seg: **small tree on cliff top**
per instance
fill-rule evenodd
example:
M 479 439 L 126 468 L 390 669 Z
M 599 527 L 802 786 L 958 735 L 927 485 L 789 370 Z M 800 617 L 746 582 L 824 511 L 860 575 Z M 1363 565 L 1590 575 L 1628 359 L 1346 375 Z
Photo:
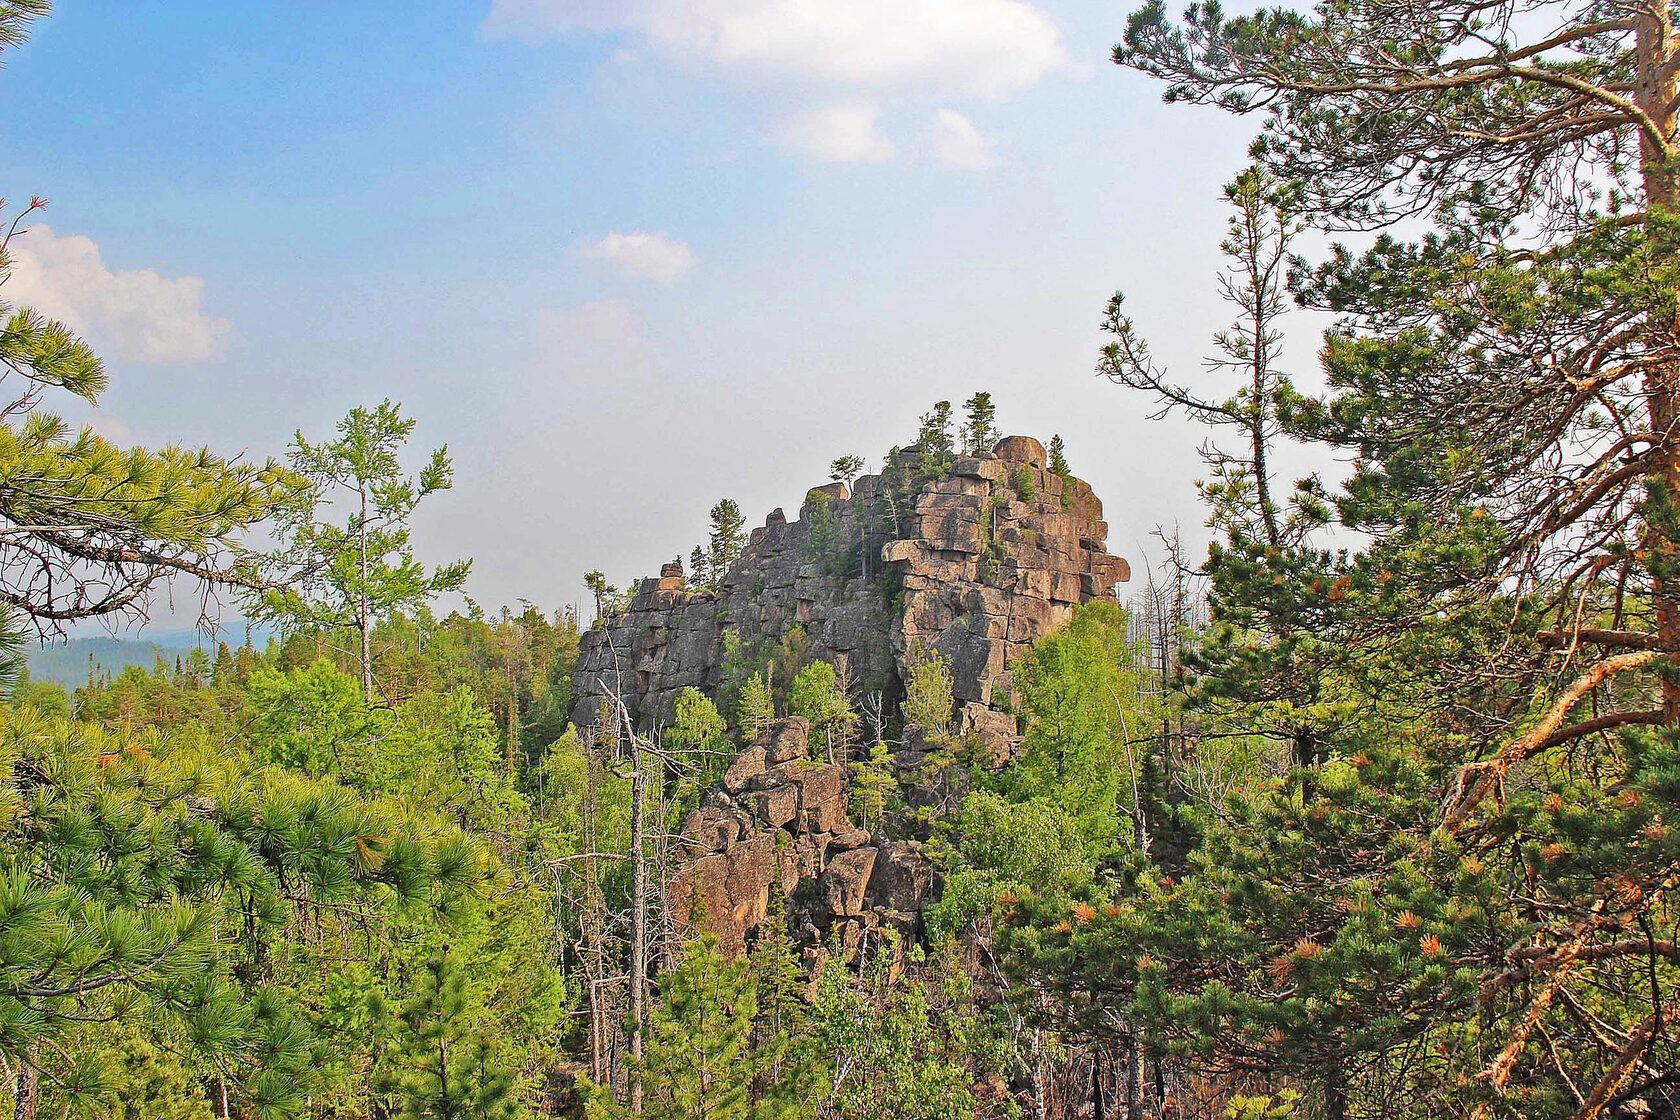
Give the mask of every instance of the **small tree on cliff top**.
M 974 394 L 965 404 L 966 420 L 962 429 L 963 448 L 967 455 L 978 455 L 989 451 L 1000 437 L 995 424 L 996 409 L 990 393 L 981 391 Z
M 740 554 L 746 538 L 744 530 L 744 519 L 736 502 L 726 498 L 720 500 L 710 511 L 711 527 L 709 537 L 708 574 L 713 585 L 721 582 L 730 567 Z

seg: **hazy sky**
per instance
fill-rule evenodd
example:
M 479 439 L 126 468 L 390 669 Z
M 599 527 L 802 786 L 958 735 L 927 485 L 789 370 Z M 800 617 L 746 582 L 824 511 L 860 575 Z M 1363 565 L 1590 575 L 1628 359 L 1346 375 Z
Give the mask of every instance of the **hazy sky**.
M 1145 402 L 1093 376 L 1105 298 L 1119 288 L 1163 359 L 1192 377 L 1207 336 L 1228 319 L 1211 288 L 1225 213 L 1219 188 L 1240 166 L 1253 122 L 1160 103 L 1158 86 L 1107 62 L 1127 6 L 1074 0 L 433 0 L 265 3 L 213 0 L 67 0 L 0 72 L 0 189 L 11 199 L 44 194 L 53 204 L 24 240 L 6 299 L 30 302 L 84 330 L 107 356 L 113 387 L 93 419 L 104 433 L 141 443 L 198 442 L 258 456 L 281 453 L 295 428 L 319 436 L 350 406 L 392 396 L 420 419 L 416 444 L 448 443 L 457 463 L 456 489 L 431 501 L 416 527 L 427 558 L 475 557 L 470 593 L 489 606 L 525 597 L 548 609 L 585 598 L 579 574 L 599 566 L 620 584 L 691 547 L 719 495 L 736 497 L 753 525 L 778 504 L 791 514 L 837 454 L 861 453 L 875 466 L 934 400 L 993 391 L 1005 430 L 1066 438 L 1073 467 L 1107 502 L 1112 549 L 1135 559 L 1157 522 L 1196 524 L 1197 431 L 1145 420 Z M 1310 366 L 1313 346 L 1302 340 L 1286 357 Z

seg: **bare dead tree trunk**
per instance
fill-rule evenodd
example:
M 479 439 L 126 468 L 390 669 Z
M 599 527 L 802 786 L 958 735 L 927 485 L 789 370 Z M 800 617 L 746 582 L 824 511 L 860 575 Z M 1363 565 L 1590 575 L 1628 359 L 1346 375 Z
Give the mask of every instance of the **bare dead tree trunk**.
M 39 1099 L 39 1071 L 36 1064 L 39 1057 L 39 1042 L 29 1044 L 20 1057 L 16 1080 L 14 1120 L 35 1120 Z
M 631 1024 L 630 1051 L 632 1065 L 629 1096 L 632 1113 L 640 1115 L 643 1105 L 643 1086 L 639 1069 L 644 1053 L 644 1029 L 647 999 L 647 867 L 645 851 L 647 789 L 645 777 L 645 756 L 639 739 L 632 734 L 633 767 L 632 776 L 632 933 L 630 979 Z
M 1143 1088 L 1146 1074 L 1143 1049 L 1140 1041 L 1135 1035 L 1126 1042 L 1126 1120 L 1143 1120 Z

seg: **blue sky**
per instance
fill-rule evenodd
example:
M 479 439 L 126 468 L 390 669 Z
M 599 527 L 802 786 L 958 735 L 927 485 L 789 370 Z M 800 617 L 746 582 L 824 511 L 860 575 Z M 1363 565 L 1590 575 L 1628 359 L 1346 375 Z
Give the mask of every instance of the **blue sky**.
M 1195 524 L 1196 431 L 1145 421 L 1146 403 L 1093 377 L 1103 303 L 1118 288 L 1168 364 L 1191 373 L 1210 333 L 1227 319 L 1211 287 L 1224 215 L 1218 188 L 1240 167 L 1252 123 L 1159 102 L 1159 88 L 1106 62 L 1125 21 L 1125 5 L 1038 0 L 502 0 L 266 4 L 177 0 L 65 0 L 0 74 L 0 191 L 53 203 L 27 237 L 8 295 L 69 319 L 102 347 L 114 385 L 92 419 L 101 430 L 137 443 L 202 442 L 259 456 L 281 452 L 294 429 L 320 435 L 349 406 L 392 396 L 420 419 L 418 443 L 451 445 L 458 487 L 433 501 L 417 525 L 423 553 L 476 558 L 471 594 L 491 606 L 525 597 L 547 608 L 584 599 L 579 573 L 598 566 L 622 583 L 695 543 L 716 497 L 735 496 L 755 524 L 775 505 L 794 509 L 834 456 L 854 451 L 875 462 L 934 400 L 992 390 L 1005 429 L 1066 437 L 1073 463 L 1107 501 L 1113 549 L 1137 558 L 1157 522 Z M 1311 363 L 1305 339 L 1288 356 Z

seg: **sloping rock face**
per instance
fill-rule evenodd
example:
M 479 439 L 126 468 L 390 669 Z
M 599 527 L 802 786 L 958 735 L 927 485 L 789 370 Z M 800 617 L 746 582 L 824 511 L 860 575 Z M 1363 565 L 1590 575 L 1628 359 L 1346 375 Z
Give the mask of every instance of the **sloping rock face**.
M 863 543 L 862 523 L 881 524 L 886 494 L 879 475 L 859 477 L 853 492 L 840 483 L 814 490 L 794 523 L 778 509 L 757 529 L 715 592 L 691 589 L 675 564 L 641 584 L 629 606 L 582 636 L 573 721 L 584 726 L 598 719 L 602 698 L 610 691 L 621 696 L 644 727 L 670 719 L 681 690 L 691 686 L 712 694 L 723 681 L 727 632 L 745 646 L 782 642 L 797 625 L 811 640 L 810 655 L 846 669 L 856 689 L 898 699 L 911 662 L 932 648 L 950 659 L 961 725 L 979 732 L 1002 763 L 1015 733 L 1015 720 L 1005 712 L 1009 665 L 1037 639 L 1057 628 L 1076 604 L 1115 596 L 1115 585 L 1130 578 L 1126 561 L 1108 553 L 1101 503 L 1086 483 L 1048 471 L 1043 446 L 1028 436 L 1001 440 L 992 454 L 957 459 L 947 479 L 928 484 L 897 520 L 903 531 L 860 558 L 857 574 L 838 577 L 812 558 L 812 534 L 826 526 L 831 541 Z
M 1010 667 L 1033 643 L 1059 626 L 1078 603 L 1114 597 L 1116 584 L 1130 578 L 1127 562 L 1106 552 L 1102 505 L 1086 483 L 1050 472 L 1041 443 L 1018 435 L 1001 441 L 991 454 L 957 459 L 947 477 L 924 486 L 909 509 L 899 509 L 892 538 L 863 550 L 863 525 L 881 526 L 889 496 L 878 475 L 813 491 L 796 522 L 776 510 L 750 540 L 715 592 L 690 589 L 676 564 L 641 585 L 629 606 L 583 636 L 574 687 L 576 724 L 595 723 L 609 692 L 619 695 L 644 728 L 670 720 L 680 691 L 691 686 L 713 695 L 723 682 L 728 648 L 782 642 L 798 626 L 810 640 L 810 655 L 845 669 L 856 690 L 898 701 L 912 665 L 930 649 L 945 655 L 952 668 L 958 727 L 981 741 L 993 766 L 1006 763 L 1018 737 L 1010 696 Z M 849 958 L 872 931 L 887 925 L 912 934 L 939 886 L 919 843 L 870 835 L 848 819 L 845 760 L 813 759 L 804 721 L 790 718 L 744 749 L 681 827 L 691 856 L 677 876 L 668 903 L 680 922 L 699 914 L 730 951 L 741 952 L 765 920 L 772 888 L 790 896 L 789 918 L 807 946 L 840 944 Z M 812 551 L 814 538 L 860 551 L 856 574 L 839 576 Z M 906 771 L 922 761 L 915 729 L 907 729 L 905 748 L 893 758 Z

